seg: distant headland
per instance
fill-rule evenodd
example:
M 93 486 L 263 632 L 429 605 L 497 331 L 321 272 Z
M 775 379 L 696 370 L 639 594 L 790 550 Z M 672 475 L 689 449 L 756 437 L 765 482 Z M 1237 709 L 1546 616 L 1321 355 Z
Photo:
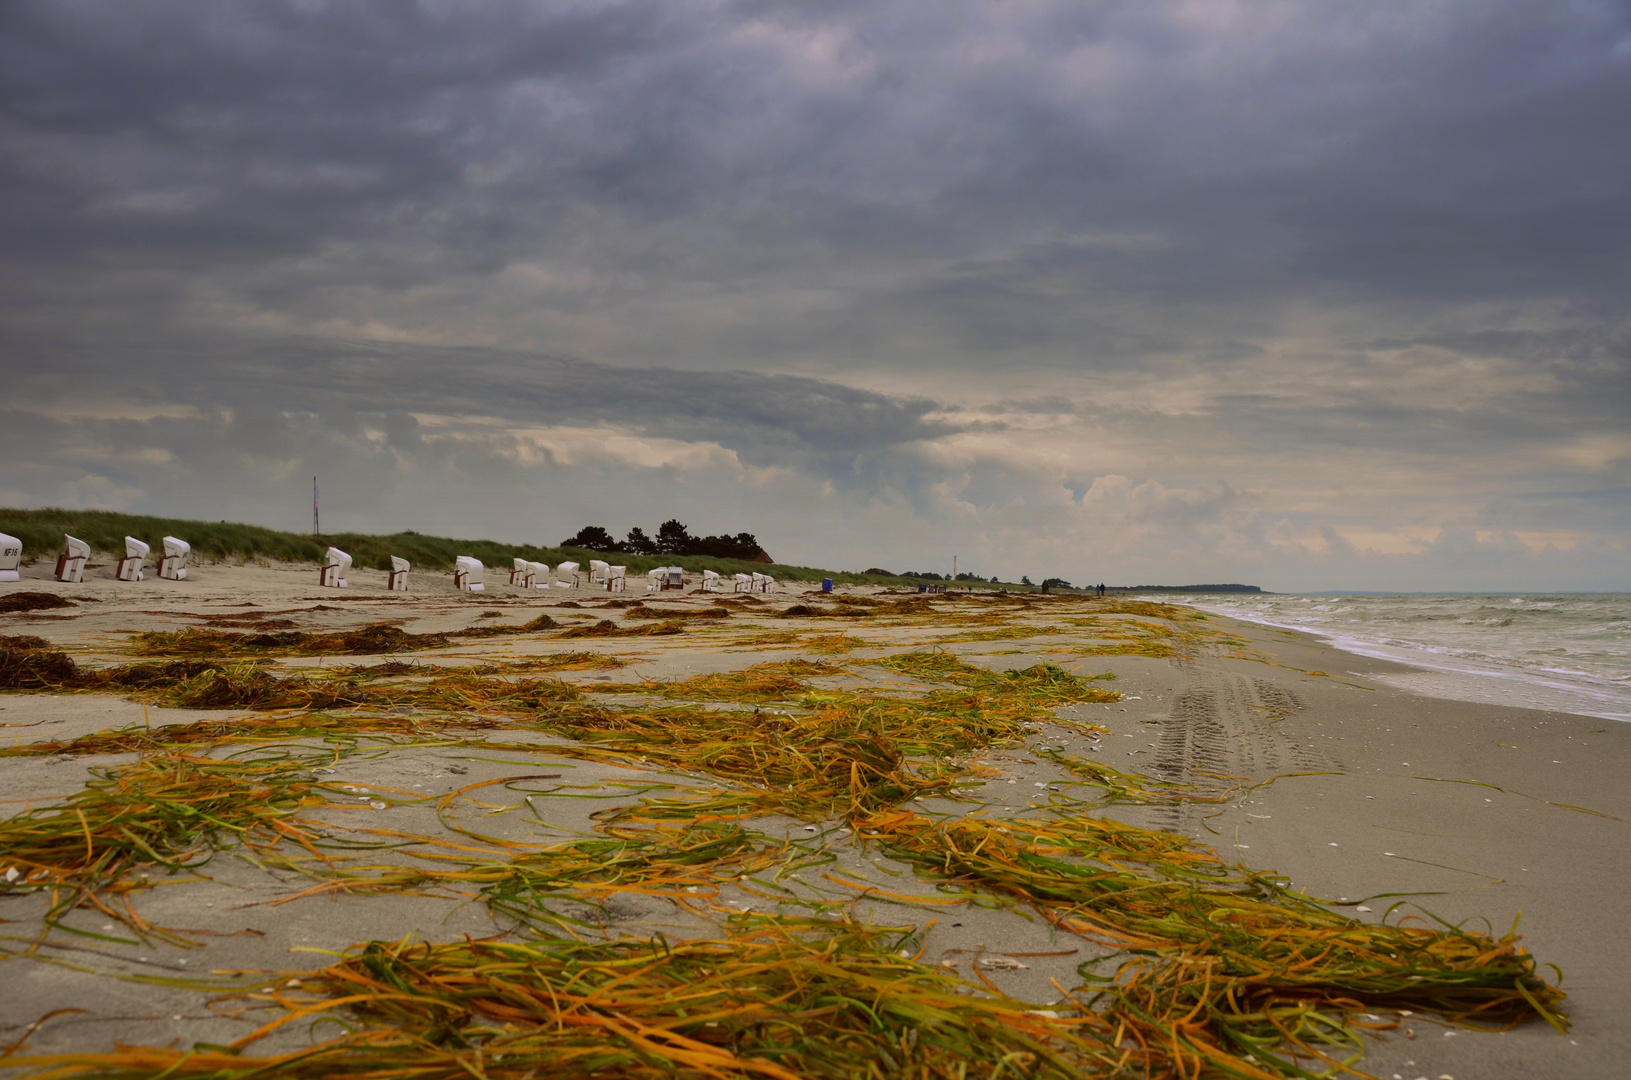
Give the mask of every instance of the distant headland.
M 1259 594 L 1264 591 L 1257 585 L 1232 584 L 1203 584 L 1176 586 L 1164 585 L 1111 586 L 1117 592 L 1147 592 L 1206 593 L 1242 593 Z

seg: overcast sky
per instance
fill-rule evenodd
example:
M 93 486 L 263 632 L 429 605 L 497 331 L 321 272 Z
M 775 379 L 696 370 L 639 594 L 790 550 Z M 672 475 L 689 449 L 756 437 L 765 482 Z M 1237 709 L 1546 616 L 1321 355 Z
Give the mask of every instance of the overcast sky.
M 1631 589 L 1631 6 L 1607 0 L 822 2 L 92 2 L 7 0 L 0 21 L 0 505 L 102 507 L 309 529 L 311 475 L 322 476 L 325 527 L 556 543 L 587 523 L 622 532 L 677 516 L 697 532 L 754 531 L 777 560 L 837 568 L 946 569 L 1124 583 L 1250 582 L 1274 589 Z

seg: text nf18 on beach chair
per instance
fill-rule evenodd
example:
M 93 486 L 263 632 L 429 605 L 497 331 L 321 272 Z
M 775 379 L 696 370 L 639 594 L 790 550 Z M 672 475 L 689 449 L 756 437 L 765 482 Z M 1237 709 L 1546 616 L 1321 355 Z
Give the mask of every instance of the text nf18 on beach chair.
M 65 582 L 82 582 L 85 565 L 91 553 L 90 547 L 86 542 L 65 534 L 65 546 L 56 563 L 55 576 L 57 580 Z
M 741 573 L 736 573 L 733 577 L 733 592 L 751 592 L 753 588 L 753 581 L 749 574 Z
M 484 591 L 483 575 L 484 567 L 480 560 L 467 556 L 458 556 L 455 561 L 454 584 L 456 589 L 462 591 Z
M 179 581 L 187 579 L 187 564 L 190 553 L 190 544 L 172 536 L 165 536 L 163 540 L 164 556 L 160 566 L 160 578 Z
M 716 571 L 708 570 L 704 570 L 703 575 L 702 590 L 706 592 L 716 592 L 720 591 L 720 576 Z
M 593 587 L 597 586 L 605 588 L 609 574 L 609 564 L 601 560 L 591 560 L 589 564 L 589 585 Z
M 626 586 L 626 578 L 627 570 L 626 566 L 609 566 L 605 588 L 609 592 L 623 592 Z
M 579 564 L 571 562 L 563 562 L 557 566 L 555 574 L 556 579 L 554 583 L 555 587 L 568 589 L 577 588 L 581 583 L 578 572 Z
M 349 554 L 331 546 L 327 550 L 325 556 L 325 564 L 320 570 L 319 585 L 326 587 L 348 588 L 347 576 L 353 560 Z
M 18 581 L 20 577 L 19 571 L 22 554 L 22 544 L 20 539 L 0 532 L 0 581 Z
M 390 557 L 392 568 L 389 572 L 387 587 L 388 591 L 407 591 L 407 578 L 411 565 L 408 560 L 395 556 Z
M 125 539 L 126 555 L 119 561 L 116 572 L 116 579 L 122 581 L 142 581 L 144 577 L 144 563 L 151 549 L 147 543 L 127 535 Z

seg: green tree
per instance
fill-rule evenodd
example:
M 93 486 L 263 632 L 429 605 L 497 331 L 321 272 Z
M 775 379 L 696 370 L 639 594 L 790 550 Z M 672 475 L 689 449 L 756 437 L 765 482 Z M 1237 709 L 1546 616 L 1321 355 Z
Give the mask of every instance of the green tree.
M 585 526 L 575 535 L 562 542 L 562 546 L 604 552 L 614 552 L 618 550 L 618 545 L 615 539 L 605 528 L 598 526 Z
M 733 537 L 727 534 L 691 538 L 688 553 L 723 558 L 754 559 L 761 550 L 754 534 L 742 532 Z
M 676 519 L 670 519 L 659 526 L 655 542 L 657 553 L 667 555 L 691 555 L 694 542 L 685 525 Z

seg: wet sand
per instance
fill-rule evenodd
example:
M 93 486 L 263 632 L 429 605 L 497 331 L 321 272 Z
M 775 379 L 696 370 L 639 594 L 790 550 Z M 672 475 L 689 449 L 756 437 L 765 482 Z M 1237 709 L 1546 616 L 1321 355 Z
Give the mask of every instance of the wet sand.
M 1310 636 L 1211 617 L 1213 634 L 1174 657 L 1073 655 L 1066 650 L 1104 644 L 1103 631 L 1082 627 L 1025 639 L 957 641 L 948 626 L 871 627 L 863 620 L 777 618 L 772 613 L 805 598 L 786 588 L 763 605 L 678 637 L 568 639 L 542 635 L 481 639 L 397 659 L 454 665 L 589 649 L 633 661 L 617 671 L 563 671 L 561 678 L 602 693 L 625 681 L 681 678 L 809 654 L 783 646 L 742 644 L 776 632 L 847 633 L 871 643 L 839 658 L 847 663 L 938 642 L 970 663 L 1006 669 L 1052 660 L 1085 675 L 1113 671 L 1123 702 L 1069 707 L 1060 714 L 1109 729 L 1097 741 L 1053 725 L 1037 731 L 1028 749 L 995 750 L 985 758 L 998 774 L 973 792 L 993 816 L 1027 813 L 1070 778 L 1033 750 L 1052 745 L 1132 771 L 1176 779 L 1223 775 L 1273 781 L 1222 805 L 1111 808 L 1104 816 L 1178 832 L 1226 857 L 1289 876 L 1298 889 L 1376 921 L 1397 901 L 1501 934 L 1521 912 L 1526 946 L 1564 971 L 1574 1029 L 1563 1037 L 1541 1022 L 1496 1035 L 1420 1023 L 1373 1043 L 1361 1068 L 1381 1078 L 1618 1076 L 1631 1047 L 1631 937 L 1617 926 L 1631 882 L 1631 728 L 1600 719 L 1419 697 L 1387 686 L 1375 677 L 1407 668 L 1336 651 Z M 151 923 L 191 930 L 202 947 L 128 945 L 58 932 L 42 940 L 42 896 L 0 896 L 7 992 L 0 999 L 0 1046 L 52 1009 L 81 1009 L 46 1022 L 28 1044 L 34 1052 L 105 1049 L 124 1043 L 229 1042 L 248 1028 L 205 1009 L 206 991 L 109 977 L 135 974 L 175 980 L 211 971 L 320 967 L 328 950 L 415 933 L 434 940 L 507 931 L 481 904 L 434 896 L 329 894 L 283 902 L 312 881 L 227 850 L 187 880 L 159 880 L 132 900 Z M 200 565 L 186 582 L 115 583 L 101 567 L 76 586 L 47 581 L 40 565 L 0 592 L 43 591 L 74 599 L 74 608 L 0 616 L 0 634 L 43 635 L 87 664 L 122 662 L 123 631 L 214 625 L 229 630 L 282 619 L 303 629 L 346 628 L 390 618 L 415 634 L 523 621 L 545 611 L 566 625 L 622 616 L 599 591 L 518 594 L 490 567 L 485 594 L 454 593 L 448 574 L 414 574 L 409 595 L 384 593 L 384 574 L 353 570 L 348 590 L 319 589 L 311 567 Z M 504 840 L 539 843 L 589 831 L 592 811 L 654 784 L 685 785 L 695 778 L 550 754 L 550 738 L 518 732 L 538 750 L 475 754 L 453 746 L 346 757 L 328 779 L 357 800 L 318 813 L 336 826 L 432 833 L 443 827 L 427 799 L 482 780 L 552 773 L 579 798 L 552 798 L 540 813 L 517 793 L 458 804 L 453 820 Z M 828 873 L 859 885 L 848 890 L 810 874 L 800 896 L 852 901 L 858 914 L 892 925 L 936 923 L 923 937 L 924 959 L 960 967 L 995 954 L 1066 953 L 984 972 L 1010 994 L 1046 1004 L 1095 951 L 1082 941 L 1011 912 L 972 907 L 918 907 L 867 897 L 865 884 L 930 901 L 943 895 L 905 866 L 856 845 L 840 824 L 758 818 L 755 828 L 832 852 Z M 0 738 L 24 743 L 136 724 L 186 723 L 223 712 L 145 708 L 114 694 L 0 694 Z M 613 898 L 599 917 L 611 935 L 716 936 L 728 911 L 775 909 L 775 901 L 729 887 L 695 905 L 635 893 Z M 130 758 L 0 757 L 0 816 L 73 795 L 97 768 Z M 886 672 L 858 667 L 828 684 L 890 686 Z M 667 607 L 706 606 L 715 596 L 667 593 L 649 598 Z M 115 937 L 105 920 L 81 910 L 67 925 Z M 289 1030 L 255 1048 L 265 1053 L 299 1046 L 306 1035 Z M 919 810 L 963 815 L 972 804 L 930 799 Z M 314 658 L 282 661 L 284 667 L 368 661 Z M 374 807 L 382 790 L 411 793 Z

